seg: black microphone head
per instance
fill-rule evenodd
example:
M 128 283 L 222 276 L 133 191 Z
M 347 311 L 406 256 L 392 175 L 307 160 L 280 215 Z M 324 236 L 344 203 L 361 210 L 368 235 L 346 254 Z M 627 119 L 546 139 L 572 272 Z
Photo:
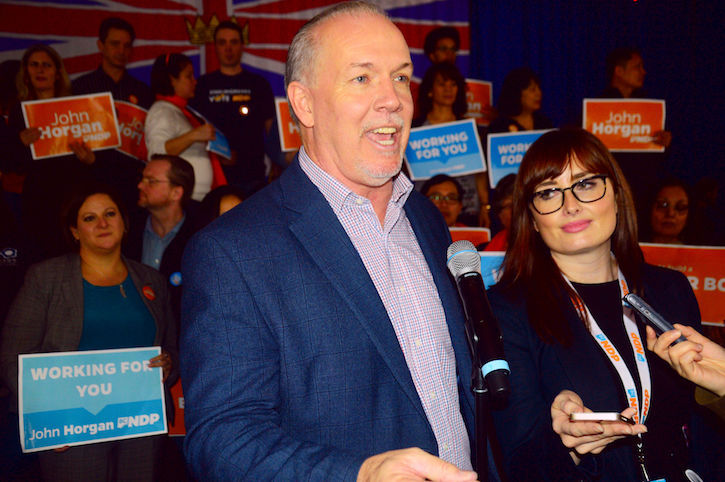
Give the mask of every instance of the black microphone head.
M 447 251 L 447 265 L 450 272 L 456 279 L 465 274 L 473 272 L 481 274 L 481 263 L 480 256 L 474 244 L 467 240 L 459 240 L 451 244 Z

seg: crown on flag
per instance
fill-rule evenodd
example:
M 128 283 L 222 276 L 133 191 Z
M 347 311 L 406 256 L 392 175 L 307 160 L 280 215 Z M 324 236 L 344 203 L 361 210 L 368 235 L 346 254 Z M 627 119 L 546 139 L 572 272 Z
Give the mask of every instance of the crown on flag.
M 198 15 L 193 25 L 189 20 L 185 20 L 187 31 L 189 35 L 190 43 L 194 45 L 201 45 L 214 42 L 214 32 L 220 22 L 216 14 L 213 14 L 207 26 L 204 22 Z M 249 45 L 249 23 L 247 22 L 242 28 L 242 39 L 243 45 Z M 230 21 L 236 24 L 238 24 L 237 18 L 231 16 Z

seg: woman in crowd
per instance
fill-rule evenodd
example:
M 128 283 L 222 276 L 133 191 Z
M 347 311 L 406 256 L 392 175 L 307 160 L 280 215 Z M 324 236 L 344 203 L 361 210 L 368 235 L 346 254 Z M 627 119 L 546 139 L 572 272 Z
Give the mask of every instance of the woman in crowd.
M 685 244 L 683 235 L 687 225 L 690 205 L 688 191 L 684 183 L 679 180 L 673 178 L 662 182 L 656 190 L 654 198 L 650 204 L 649 225 L 643 240 L 655 243 L 666 244 Z
M 435 125 L 463 119 L 467 109 L 465 79 L 455 65 L 448 63 L 439 63 L 431 66 L 426 72 L 420 85 L 417 106 L 420 117 L 413 120 L 412 127 L 418 127 L 428 125 Z M 462 200 L 464 215 L 472 218 L 465 224 L 486 226 L 490 224 L 488 209 L 488 183 L 485 174 L 457 177 L 458 181 L 463 189 L 463 196 Z
M 149 366 L 162 368 L 165 382 L 169 388 L 177 376 L 177 340 L 165 281 L 156 270 L 121 256 L 121 243 L 125 233 L 126 215 L 116 193 L 104 187 L 90 185 L 74 196 L 65 210 L 64 221 L 68 242 L 76 246 L 74 252 L 36 264 L 29 269 L 22 287 L 10 309 L 3 330 L 0 351 L 1 374 L 17 400 L 18 376 L 18 354 L 161 346 L 162 354 L 151 359 Z M 120 473 L 143 480 L 154 480 L 154 473 L 159 457 L 160 437 L 145 437 L 86 445 L 40 452 L 39 457 L 43 480 L 106 480 L 107 474 L 115 481 Z M 116 474 L 108 467 L 115 467 Z
M 234 208 L 244 200 L 244 194 L 242 190 L 232 185 L 225 185 L 216 188 L 209 192 L 204 198 L 199 207 L 197 214 L 198 224 L 196 229 L 201 229 L 223 214 Z
M 515 184 L 509 247 L 502 266 L 503 276 L 488 296 L 502 327 L 505 353 L 511 368 L 511 396 L 508 406 L 494 417 L 504 456 L 506 470 L 512 480 L 578 480 L 584 478 L 609 481 L 634 481 L 659 479 L 680 480 L 689 462 L 688 442 L 682 434 L 693 408 L 693 389 L 659 358 L 644 356 L 645 330 L 621 300 L 628 291 L 637 293 L 673 321 L 696 327 L 700 326 L 699 309 L 687 279 L 681 273 L 645 264 L 637 242 L 636 218 L 630 191 L 616 162 L 598 138 L 580 128 L 547 132 L 532 145 L 524 157 Z M 570 413 L 587 411 L 618 412 L 639 422 L 569 422 Z M 641 454 L 647 474 L 643 473 L 636 456 Z
M 29 261 L 37 261 L 60 254 L 64 251 L 63 235 L 59 225 L 60 207 L 70 194 L 74 186 L 81 182 L 91 179 L 90 165 L 95 161 L 95 155 L 82 141 L 70 142 L 69 146 L 75 154 L 37 160 L 33 160 L 30 147 L 40 138 L 40 126 L 26 126 L 19 103 L 11 108 L 9 116 L 10 142 L 9 151 L 14 171 L 27 173 L 22 190 L 22 223 L 27 233 L 29 244 Z M 19 101 L 48 99 L 70 95 L 70 82 L 61 58 L 55 50 L 43 44 L 36 44 L 27 49 L 22 57 L 21 66 L 16 79 Z
M 540 112 L 542 99 L 541 83 L 537 75 L 527 66 L 510 71 L 504 80 L 496 106 L 498 117 L 490 124 L 488 132 L 492 133 L 547 129 L 553 127 L 551 121 Z
M 497 232 L 486 246 L 484 251 L 505 251 L 507 248 L 507 242 L 508 234 L 511 223 L 511 217 L 513 201 L 513 192 L 516 176 L 515 174 L 509 174 L 500 180 L 494 190 L 492 198 L 492 211 L 501 229 Z
M 207 142 L 215 138 L 214 127 L 187 108 L 187 103 L 194 95 L 196 83 L 193 67 L 190 59 L 182 54 L 172 53 L 159 56 L 154 62 L 151 74 L 151 86 L 157 99 L 148 112 L 145 124 L 145 140 L 149 157 L 155 154 L 164 154 L 177 155 L 188 161 L 194 167 L 195 183 L 192 199 L 200 202 L 212 188 L 226 183 L 219 161 L 214 154 L 206 150 Z

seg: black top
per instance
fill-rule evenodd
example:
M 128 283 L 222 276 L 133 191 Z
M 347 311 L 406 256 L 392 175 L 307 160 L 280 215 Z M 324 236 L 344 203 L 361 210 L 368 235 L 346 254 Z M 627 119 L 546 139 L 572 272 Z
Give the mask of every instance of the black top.
M 190 101 L 190 105 L 204 116 L 228 138 L 231 149 L 237 153 L 237 163 L 233 166 L 223 166 L 228 182 L 246 190 L 250 183 L 263 182 L 265 175 L 264 157 L 265 151 L 265 122 L 275 118 L 274 96 L 269 83 L 259 75 L 243 70 L 240 74 L 231 76 L 215 71 L 200 77 L 197 84 L 195 97 Z
M 100 65 L 96 70 L 88 73 L 76 79 L 72 84 L 73 95 L 79 95 L 110 91 L 112 93 L 114 100 L 126 101 L 140 106 L 148 110 L 155 99 L 153 93 L 149 86 L 135 78 L 125 71 L 118 84 L 109 76 L 104 71 Z

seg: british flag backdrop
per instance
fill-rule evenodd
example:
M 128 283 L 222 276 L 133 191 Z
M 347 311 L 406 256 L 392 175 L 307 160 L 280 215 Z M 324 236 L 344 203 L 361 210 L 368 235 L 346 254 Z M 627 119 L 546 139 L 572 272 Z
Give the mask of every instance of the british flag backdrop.
M 63 58 L 67 69 L 72 78 L 96 68 L 100 61 L 96 43 L 100 21 L 107 16 L 118 16 L 130 22 L 136 30 L 133 58 L 128 67 L 130 73 L 148 83 L 152 61 L 159 55 L 168 52 L 181 52 L 192 58 L 197 74 L 202 74 L 217 68 L 217 62 L 210 39 L 214 26 L 221 20 L 234 19 L 247 30 L 248 42 L 243 59 L 244 67 L 263 75 L 270 81 L 276 95 L 283 95 L 283 72 L 288 44 L 301 25 L 321 10 L 336 2 L 331 0 L 56 0 L 2 0 L 0 7 L 0 61 L 20 58 L 27 47 L 37 42 L 45 43 L 56 49 Z M 412 53 L 416 77 L 420 78 L 429 64 L 422 51 L 425 35 L 435 27 L 445 24 L 457 27 L 461 34 L 461 48 L 457 62 L 465 76 L 469 69 L 469 0 L 381 0 L 374 2 L 384 8 L 406 37 Z

